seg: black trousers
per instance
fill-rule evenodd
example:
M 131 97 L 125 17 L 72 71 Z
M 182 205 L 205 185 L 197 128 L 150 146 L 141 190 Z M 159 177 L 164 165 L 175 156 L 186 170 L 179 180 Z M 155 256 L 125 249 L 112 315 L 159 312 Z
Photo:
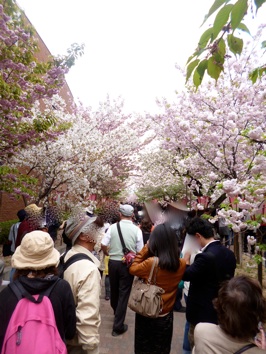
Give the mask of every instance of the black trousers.
M 113 308 L 115 316 L 113 327 L 113 331 L 119 331 L 123 330 L 124 322 L 126 314 L 128 301 L 132 285 L 133 279 L 134 277 L 130 274 L 126 265 L 120 261 L 109 260 L 109 275 L 111 292 L 111 296 L 110 301 L 112 309 Z
M 173 330 L 173 311 L 165 316 L 156 318 L 148 318 L 138 314 L 136 314 L 135 323 L 135 354 L 170 354 L 171 350 L 171 345 Z

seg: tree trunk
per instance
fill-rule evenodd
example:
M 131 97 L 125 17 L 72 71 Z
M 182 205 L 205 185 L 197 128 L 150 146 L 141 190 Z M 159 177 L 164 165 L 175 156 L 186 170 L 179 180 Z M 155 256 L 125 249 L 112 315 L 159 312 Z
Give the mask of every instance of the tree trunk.
M 234 233 L 234 252 L 236 259 L 237 264 L 240 264 L 240 260 L 239 247 L 239 233 Z
M 260 283 L 262 287 L 263 273 L 263 267 L 262 263 L 263 261 L 259 263 L 258 264 L 258 280 Z M 262 256 L 262 252 L 260 249 L 257 254 L 260 256 Z
M 238 249 L 239 255 L 239 262 L 240 266 L 242 266 L 243 254 L 243 238 L 244 236 L 242 236 L 242 232 L 241 232 L 237 235 L 239 235 L 238 238 L 238 243 L 239 251 Z M 243 234 L 245 235 L 245 233 Z

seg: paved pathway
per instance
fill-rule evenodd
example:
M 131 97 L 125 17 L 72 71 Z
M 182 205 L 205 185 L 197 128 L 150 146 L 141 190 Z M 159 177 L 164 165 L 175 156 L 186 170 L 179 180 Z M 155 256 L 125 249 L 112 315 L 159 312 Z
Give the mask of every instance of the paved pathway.
M 128 309 L 126 318 L 125 323 L 128 324 L 128 331 L 122 335 L 117 337 L 112 337 L 111 332 L 112 332 L 113 318 L 114 318 L 112 309 L 111 309 L 109 301 L 106 301 L 103 297 L 104 292 L 104 288 L 102 289 L 101 308 L 101 318 L 102 320 L 100 328 L 100 354 L 106 354 L 104 353 L 113 354 L 134 354 L 134 328 L 135 316 L 134 312 Z M 180 313 L 174 312 L 174 328 L 171 354 L 182 354 L 183 331 L 185 323 L 185 313 Z

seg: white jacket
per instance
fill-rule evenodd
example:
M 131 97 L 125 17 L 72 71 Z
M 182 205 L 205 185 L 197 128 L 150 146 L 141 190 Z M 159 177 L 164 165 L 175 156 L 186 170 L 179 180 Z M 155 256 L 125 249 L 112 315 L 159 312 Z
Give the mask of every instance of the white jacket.
M 65 261 L 75 254 L 80 253 L 85 253 L 94 261 L 84 260 L 79 260 L 68 267 L 64 273 L 64 279 L 69 282 L 73 293 L 76 306 L 77 334 L 72 341 L 67 341 L 68 346 L 80 346 L 89 354 L 95 354 L 99 353 L 99 328 L 101 320 L 100 317 L 100 302 L 101 280 L 98 268 L 100 263 L 96 257 L 87 249 L 79 245 L 74 245 L 65 257 Z

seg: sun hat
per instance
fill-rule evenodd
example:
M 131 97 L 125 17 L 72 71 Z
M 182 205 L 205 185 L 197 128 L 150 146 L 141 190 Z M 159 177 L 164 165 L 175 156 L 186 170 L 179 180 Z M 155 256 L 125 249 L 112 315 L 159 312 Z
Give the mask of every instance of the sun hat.
M 27 206 L 24 209 L 28 215 L 40 215 L 43 209 L 44 208 L 39 207 L 35 204 L 31 204 Z
M 122 215 L 130 217 L 130 215 L 131 217 L 134 211 L 134 208 L 130 205 L 126 204 L 122 205 L 121 204 L 119 210 Z
M 60 254 L 54 247 L 54 243 L 50 235 L 46 232 L 37 230 L 26 234 L 23 238 L 20 246 L 16 248 L 15 252 L 12 257 L 11 260 L 12 267 L 16 269 L 30 269 L 39 270 L 54 266 L 57 266 L 59 262 Z
M 75 242 L 80 234 L 91 224 L 98 218 L 94 217 L 90 217 L 86 215 L 83 215 L 82 218 L 76 219 L 78 218 L 71 218 L 67 220 L 66 225 L 64 232 L 68 239 L 72 241 L 73 246 Z

